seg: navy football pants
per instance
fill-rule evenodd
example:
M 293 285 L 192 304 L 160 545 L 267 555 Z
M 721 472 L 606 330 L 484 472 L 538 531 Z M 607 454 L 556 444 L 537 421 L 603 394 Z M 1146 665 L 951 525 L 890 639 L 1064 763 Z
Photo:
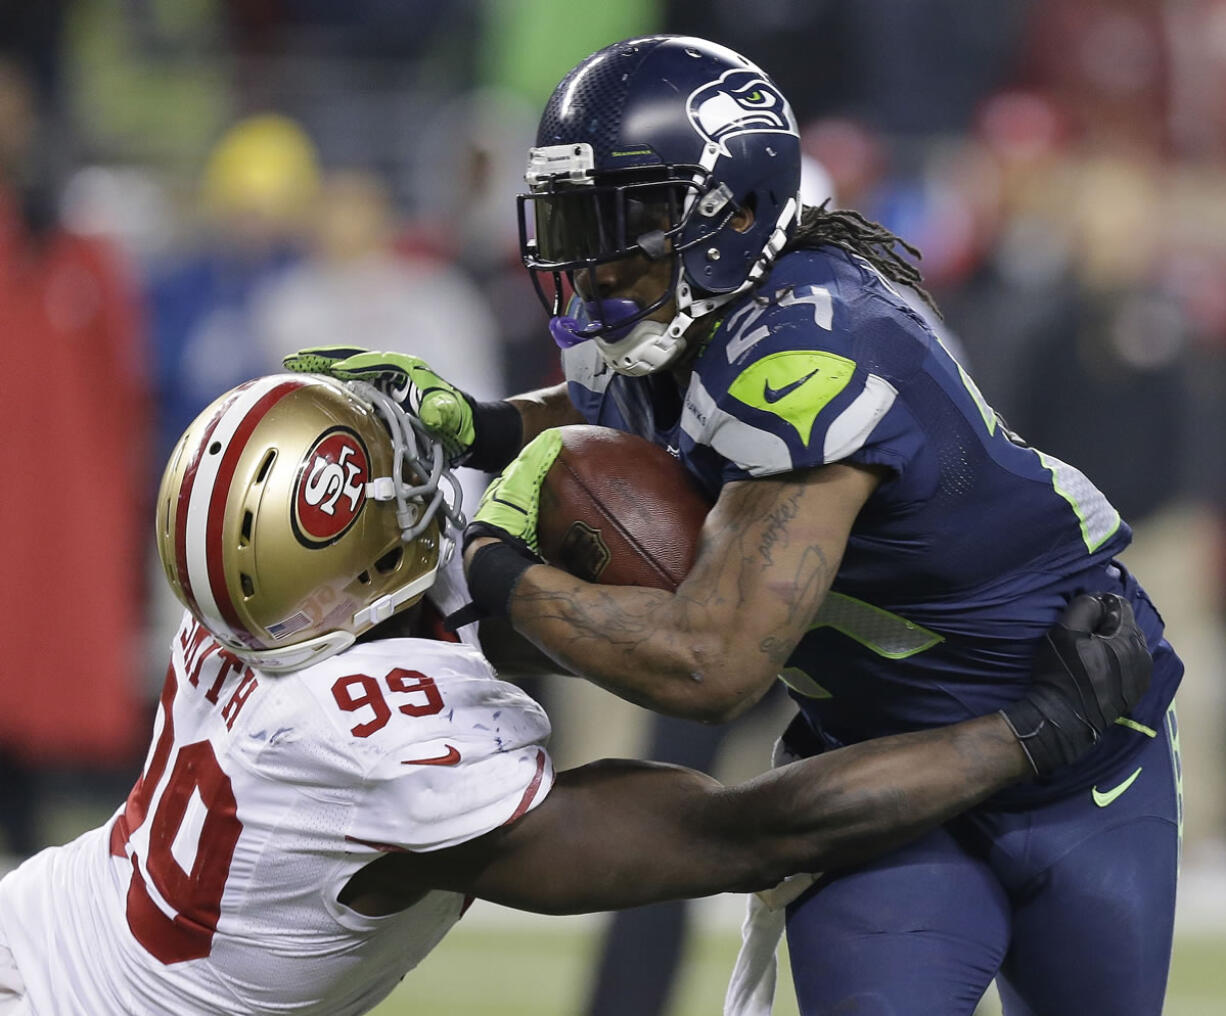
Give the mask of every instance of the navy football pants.
M 1178 738 L 1172 710 L 1163 728 L 1095 789 L 1101 802 L 1140 769 L 1133 782 L 1103 807 L 1089 789 L 1055 803 L 1016 813 L 978 808 L 911 845 L 862 867 L 824 879 L 788 908 L 787 933 L 795 987 L 803 1016 L 969 1016 L 995 976 L 1007 1016 L 1157 1016 L 1161 1013 L 1171 952 L 1181 827 Z

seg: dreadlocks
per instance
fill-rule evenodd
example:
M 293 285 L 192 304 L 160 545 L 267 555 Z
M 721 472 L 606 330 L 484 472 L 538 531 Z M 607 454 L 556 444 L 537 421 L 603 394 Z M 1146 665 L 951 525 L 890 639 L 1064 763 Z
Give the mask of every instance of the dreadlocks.
M 922 286 L 922 276 L 919 270 L 898 252 L 897 247 L 919 260 L 922 256 L 919 250 L 878 223 L 869 220 L 856 211 L 847 209 L 827 210 L 829 199 L 818 206 L 803 206 L 796 230 L 783 249 L 783 253 L 800 249 L 813 249 L 827 245 L 833 245 L 864 258 L 886 278 L 914 289 L 934 312 L 939 313 L 932 298 Z

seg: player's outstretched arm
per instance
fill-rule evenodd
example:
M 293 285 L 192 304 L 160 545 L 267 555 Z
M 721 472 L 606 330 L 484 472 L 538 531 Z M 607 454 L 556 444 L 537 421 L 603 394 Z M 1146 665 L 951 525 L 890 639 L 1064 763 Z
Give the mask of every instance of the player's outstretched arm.
M 425 361 L 414 355 L 393 351 L 373 351 L 347 345 L 303 348 L 283 358 L 284 367 L 295 372 L 324 374 L 343 381 L 361 380 L 378 386 L 411 411 L 443 442 L 452 465 L 467 465 L 494 473 L 504 468 L 524 444 L 543 429 L 581 421 L 562 385 L 495 402 L 480 402 L 433 371 Z
M 522 909 L 550 913 L 601 911 L 666 899 L 767 888 L 793 872 L 822 870 L 857 862 L 909 840 L 1009 785 L 1081 757 L 1112 722 L 1138 702 L 1148 686 L 1153 661 L 1126 602 L 1111 596 L 1074 599 L 1037 661 L 1034 686 L 1016 709 L 946 727 L 869 741 L 784 766 L 730 789 L 695 771 L 659 764 L 607 760 L 562 773 L 544 803 L 515 822 L 461 846 L 426 854 L 391 854 L 367 867 L 351 887 L 351 895 L 373 894 L 405 899 L 432 887 L 463 892 Z M 1031 706 L 1042 718 L 1044 751 L 1036 752 L 1035 730 L 1017 728 Z
M 909 839 L 1032 772 L 1025 755 L 1004 721 L 997 715 L 943 729 L 870 742 L 784 766 L 736 787 L 725 787 L 705 775 L 680 767 L 610 759 L 561 773 L 545 802 L 513 824 L 463 845 L 431 854 L 391 855 L 373 864 L 387 880 L 405 877 L 421 888 L 446 888 L 524 910 L 555 914 L 605 911 L 662 900 L 767 888 L 793 872 L 821 870 L 862 859 Z

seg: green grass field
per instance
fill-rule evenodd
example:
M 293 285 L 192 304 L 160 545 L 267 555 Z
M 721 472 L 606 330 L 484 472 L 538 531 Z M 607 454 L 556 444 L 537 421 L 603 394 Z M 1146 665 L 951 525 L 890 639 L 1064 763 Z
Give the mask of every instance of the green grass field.
M 582 1016 L 590 972 L 599 935 L 598 926 L 588 919 L 525 918 L 502 927 L 478 920 L 462 922 L 375 1012 L 375 1016 Z M 1226 1011 L 1226 934 L 1183 935 L 1177 942 L 1165 1016 L 1222 1016 Z M 721 1013 L 723 992 L 738 944 L 734 930 L 724 929 L 698 936 L 692 943 L 670 1016 L 717 1016 Z M 798 1016 L 786 968 L 782 961 L 774 1016 Z M 1000 1012 L 990 997 L 980 1008 L 981 1016 Z

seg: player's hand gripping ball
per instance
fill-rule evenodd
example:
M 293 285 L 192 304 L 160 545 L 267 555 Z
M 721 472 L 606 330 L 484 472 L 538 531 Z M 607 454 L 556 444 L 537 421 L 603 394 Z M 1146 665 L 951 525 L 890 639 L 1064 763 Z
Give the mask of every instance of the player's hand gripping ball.
M 465 546 L 478 538 L 488 536 L 510 543 L 525 554 L 540 560 L 540 550 L 537 533 L 541 488 L 562 447 L 561 428 L 555 428 L 543 432 L 526 445 L 501 474 L 494 478 L 484 492 L 477 511 L 465 532 Z
M 611 585 L 637 585 L 673 590 L 683 581 L 693 565 L 710 502 L 682 464 L 664 449 L 634 435 L 596 426 L 562 427 L 562 447 L 542 486 L 537 526 L 540 555 L 548 562 L 586 580 Z
M 692 568 L 710 503 L 681 464 L 663 449 L 639 437 L 603 427 L 573 425 L 545 431 L 526 446 L 506 470 L 490 484 L 465 535 L 466 546 L 485 536 L 501 540 L 503 551 L 477 559 L 488 547 L 479 548 L 469 561 L 469 581 L 475 599 L 491 613 L 503 613 L 514 584 L 530 562 L 544 561 L 590 582 L 675 589 Z M 519 568 L 512 574 L 508 550 L 519 555 Z

